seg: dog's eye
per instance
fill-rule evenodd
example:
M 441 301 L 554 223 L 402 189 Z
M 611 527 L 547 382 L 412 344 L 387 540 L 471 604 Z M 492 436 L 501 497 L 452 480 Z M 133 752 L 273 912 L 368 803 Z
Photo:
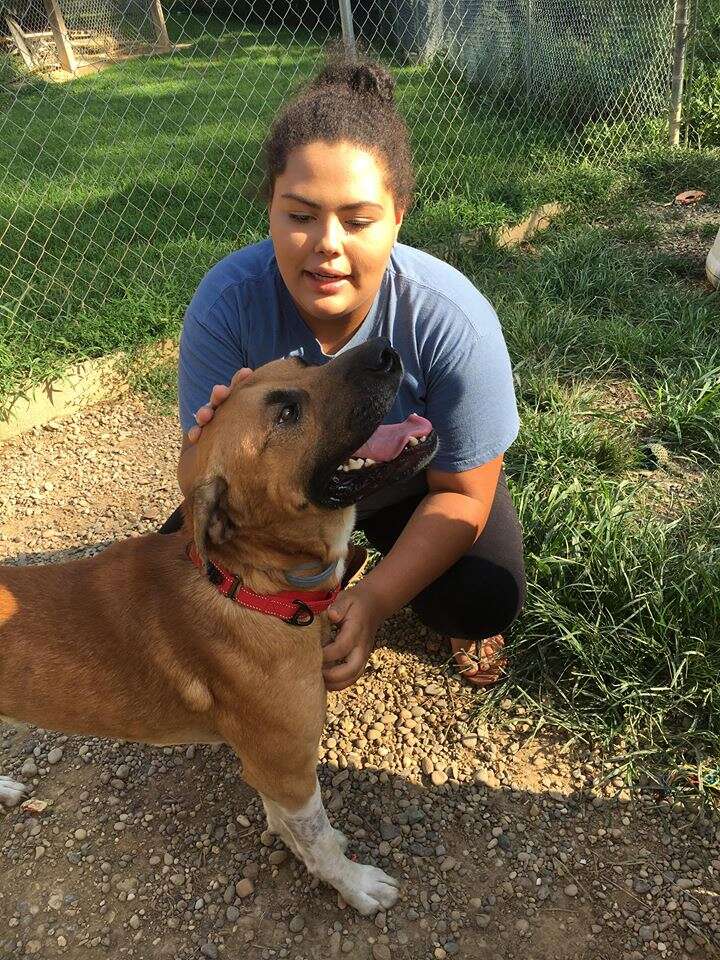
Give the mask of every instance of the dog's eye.
M 298 403 L 291 403 L 286 405 L 281 410 L 277 422 L 280 424 L 293 424 L 298 422 L 300 411 Z

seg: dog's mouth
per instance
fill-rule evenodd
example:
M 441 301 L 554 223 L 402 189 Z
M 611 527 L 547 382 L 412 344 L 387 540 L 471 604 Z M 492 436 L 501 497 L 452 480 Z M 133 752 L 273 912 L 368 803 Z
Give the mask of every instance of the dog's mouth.
M 369 495 L 387 484 L 409 479 L 428 465 L 437 452 L 438 438 L 429 420 L 413 413 L 402 423 L 379 426 L 365 442 L 351 455 L 338 464 L 330 476 L 327 486 L 322 498 L 325 505 L 335 507 L 347 506 Z

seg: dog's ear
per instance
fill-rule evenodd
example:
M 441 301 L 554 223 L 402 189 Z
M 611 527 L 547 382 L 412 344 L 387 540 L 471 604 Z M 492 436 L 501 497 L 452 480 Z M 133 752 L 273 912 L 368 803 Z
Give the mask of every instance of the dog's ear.
M 228 484 L 223 477 L 217 475 L 200 482 L 195 488 L 192 501 L 194 536 L 196 547 L 203 561 L 207 560 L 206 553 L 209 546 L 218 546 L 230 539 L 236 530 L 229 513 L 227 494 Z

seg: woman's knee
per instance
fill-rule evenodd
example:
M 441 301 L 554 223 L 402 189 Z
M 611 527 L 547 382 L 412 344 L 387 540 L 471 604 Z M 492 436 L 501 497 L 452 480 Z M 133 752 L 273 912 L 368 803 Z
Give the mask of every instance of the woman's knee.
M 470 555 L 463 558 L 416 597 L 411 606 L 423 622 L 439 633 L 464 639 L 481 639 L 505 632 L 518 615 L 525 601 L 526 585 L 523 564 L 498 564 Z

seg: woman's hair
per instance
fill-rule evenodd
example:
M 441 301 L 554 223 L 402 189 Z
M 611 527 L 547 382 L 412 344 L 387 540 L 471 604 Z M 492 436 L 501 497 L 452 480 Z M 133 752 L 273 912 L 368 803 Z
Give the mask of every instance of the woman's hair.
M 284 172 L 290 153 L 297 148 L 313 142 L 335 143 L 349 142 L 373 154 L 384 167 L 387 175 L 387 186 L 397 205 L 406 209 L 411 201 L 415 180 L 407 125 L 395 106 L 395 79 L 380 63 L 364 60 L 347 60 L 334 55 L 315 78 L 279 111 L 272 124 L 264 145 L 265 161 L 264 193 L 268 203 L 272 198 L 276 178 Z

